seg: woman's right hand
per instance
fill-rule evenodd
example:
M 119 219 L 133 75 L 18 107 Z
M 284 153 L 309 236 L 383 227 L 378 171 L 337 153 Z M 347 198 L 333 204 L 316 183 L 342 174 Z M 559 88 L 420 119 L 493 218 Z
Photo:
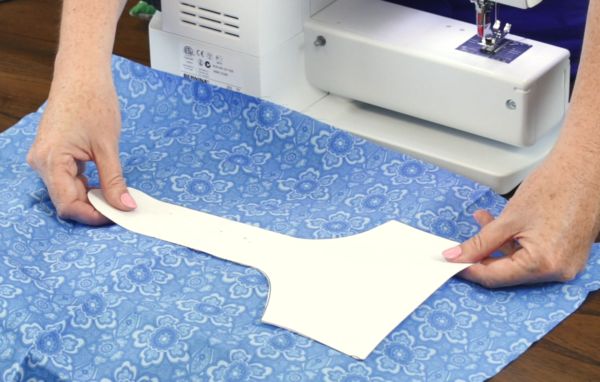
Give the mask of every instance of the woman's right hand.
M 55 77 L 49 97 L 47 107 L 41 120 L 36 138 L 29 152 L 27 160 L 31 167 L 37 171 L 46 185 L 59 217 L 91 225 L 105 224 L 110 222 L 92 206 L 87 198 L 88 184 L 83 172 L 87 161 L 95 162 L 99 173 L 101 189 L 106 200 L 114 207 L 120 210 L 129 211 L 136 208 L 136 203 L 127 191 L 119 159 L 119 140 L 121 125 L 119 106 L 109 67 L 107 70 L 96 76 L 87 74 Z

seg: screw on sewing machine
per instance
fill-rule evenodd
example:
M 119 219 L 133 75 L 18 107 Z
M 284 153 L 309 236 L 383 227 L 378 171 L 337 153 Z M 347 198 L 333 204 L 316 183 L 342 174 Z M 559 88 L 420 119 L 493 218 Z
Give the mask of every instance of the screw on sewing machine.
M 517 104 L 514 100 L 510 99 L 508 99 L 505 104 L 506 104 L 506 107 L 511 110 L 516 110 L 517 106 Z
M 314 42 L 314 44 L 317 48 L 318 47 L 326 45 L 326 40 L 322 35 L 318 35 L 320 36 L 317 36 Z

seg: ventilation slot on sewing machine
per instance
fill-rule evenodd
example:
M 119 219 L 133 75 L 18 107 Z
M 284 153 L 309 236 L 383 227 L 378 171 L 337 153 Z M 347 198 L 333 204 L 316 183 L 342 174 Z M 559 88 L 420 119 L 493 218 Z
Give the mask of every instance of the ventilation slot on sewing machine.
M 192 0 L 179 2 L 180 10 L 181 22 L 190 25 L 206 30 L 236 38 L 240 38 L 240 18 L 237 16 L 201 6 L 197 4 Z

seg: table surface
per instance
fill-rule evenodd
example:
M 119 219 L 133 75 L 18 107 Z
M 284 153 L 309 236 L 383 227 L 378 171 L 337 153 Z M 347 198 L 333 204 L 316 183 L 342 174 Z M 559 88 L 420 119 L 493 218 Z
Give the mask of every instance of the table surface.
M 0 5 L 0 132 L 12 126 L 25 115 L 36 110 L 47 98 L 52 74 L 52 65 L 57 46 L 60 15 L 60 2 L 55 0 L 12 0 Z M 585 303 L 572 315 L 515 361 L 494 377 L 491 381 L 600 381 L 600 291 L 590 295 Z M 147 22 L 123 15 L 119 24 L 114 53 L 148 65 L 149 57 Z M 138 1 L 129 0 L 127 10 Z

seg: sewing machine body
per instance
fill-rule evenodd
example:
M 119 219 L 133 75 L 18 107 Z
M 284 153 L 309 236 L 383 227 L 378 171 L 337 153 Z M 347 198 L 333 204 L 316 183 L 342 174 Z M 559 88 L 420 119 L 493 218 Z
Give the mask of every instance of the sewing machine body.
M 476 34 L 474 25 L 419 11 L 380 0 L 257 0 L 253 1 L 217 0 L 163 0 L 163 13 L 155 16 L 150 25 L 151 55 L 152 66 L 158 69 L 202 80 L 279 103 L 393 148 L 435 163 L 489 185 L 499 192 L 507 192 L 519 183 L 533 167 L 543 159 L 554 143 L 567 106 L 569 86 L 569 53 L 564 49 L 513 36 L 508 37 L 525 47 L 506 62 L 456 49 Z M 503 0 L 504 3 L 524 8 L 535 5 L 539 0 Z

